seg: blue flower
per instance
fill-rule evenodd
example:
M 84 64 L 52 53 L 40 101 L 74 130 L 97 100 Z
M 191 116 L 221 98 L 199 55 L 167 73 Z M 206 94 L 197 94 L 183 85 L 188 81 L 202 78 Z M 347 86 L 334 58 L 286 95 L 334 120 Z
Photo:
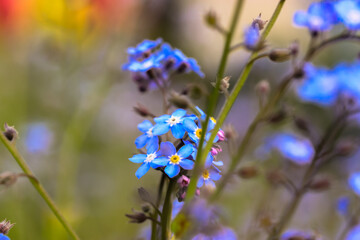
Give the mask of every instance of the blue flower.
M 359 1 L 349 0 L 342 0 L 333 3 L 336 13 L 340 21 L 341 22 L 350 30 L 359 30 L 360 28 L 360 3 Z
M 245 47 L 251 50 L 255 49 L 257 47 L 259 39 L 260 39 L 260 31 L 258 27 L 252 25 L 245 29 L 244 34 L 244 43 Z
M 147 173 L 150 168 L 150 167 L 155 168 L 161 167 L 160 166 L 154 163 L 156 158 L 159 156 L 160 156 L 157 151 L 158 151 L 159 145 L 157 144 L 159 143 L 155 144 L 148 145 L 147 150 L 147 154 L 139 154 L 135 155 L 131 158 L 129 158 L 130 161 L 136 163 L 142 163 L 142 164 L 138 169 L 135 174 L 139 179 L 144 175 Z
M 281 239 L 282 240 L 300 239 L 314 239 L 315 235 L 311 233 L 306 232 L 298 230 L 287 230 L 286 232 L 282 234 Z
M 214 161 L 214 156 L 209 152 L 205 161 L 205 168 L 209 168 L 212 164 L 213 166 L 213 167 L 217 169 L 217 166 L 223 166 L 223 162 L 221 161 Z M 191 155 L 193 160 L 196 160 L 197 152 L 198 151 L 197 147 L 192 144 L 188 141 L 184 141 L 183 140 L 184 144 L 188 144 L 192 146 L 193 150 L 193 153 Z
M 220 228 L 216 230 L 217 231 L 211 233 L 211 235 L 209 235 L 201 233 L 192 238 L 192 240 L 236 240 L 238 239 L 235 232 L 231 229 L 226 227 L 220 227 Z
M 36 123 L 29 125 L 29 126 L 25 139 L 25 144 L 26 146 L 28 151 L 32 153 L 42 153 L 47 151 L 52 143 L 53 135 L 52 133 L 46 124 L 40 123 Z
M 356 225 L 358 226 L 353 227 L 349 232 L 346 237 L 345 240 L 359 240 L 360 238 L 360 225 Z
M 127 53 L 129 54 L 130 59 L 134 59 L 143 58 L 147 56 L 152 50 L 156 48 L 162 43 L 162 39 L 160 38 L 158 38 L 158 39 L 154 41 L 152 40 L 145 40 L 137 45 L 136 47 L 130 47 L 127 49 Z
M 205 184 L 206 186 L 215 187 L 215 185 L 214 181 L 220 180 L 221 176 L 217 169 L 205 169 L 202 174 L 197 183 L 197 187 L 199 188 L 203 186 Z
M 341 93 L 344 95 L 352 97 L 355 100 L 359 101 L 360 97 L 360 80 L 359 82 L 360 74 L 360 66 L 359 61 L 357 61 L 351 64 L 346 64 L 342 63 L 336 66 L 333 70 L 336 75 L 338 79 L 339 84 L 341 87 Z
M 186 111 L 186 110 L 181 109 L 177 109 L 176 111 L 171 114 L 173 115 L 164 115 L 160 117 L 155 118 L 154 120 L 157 124 L 154 126 L 153 131 L 154 136 L 158 136 L 166 133 L 170 130 L 175 138 L 179 139 L 183 137 L 185 133 L 185 130 L 183 124 L 183 120 L 185 119 Z
M 156 158 L 153 162 L 156 164 L 160 166 L 166 166 L 164 172 L 171 178 L 172 178 L 179 174 L 180 170 L 180 167 L 186 170 L 190 170 L 193 168 L 194 164 L 193 160 L 188 159 L 192 152 L 193 152 L 193 148 L 191 144 L 187 144 L 180 148 L 178 152 L 176 152 L 176 149 L 174 145 L 170 142 L 163 142 L 160 146 L 159 156 L 163 156 Z
M 270 137 L 266 140 L 265 151 L 270 151 L 271 149 L 275 149 L 285 158 L 292 161 L 297 164 L 302 165 L 310 163 L 314 155 L 314 148 L 309 140 L 300 138 L 294 135 L 285 133 L 281 133 Z
M 299 26 L 303 27 L 307 27 L 311 31 L 325 31 L 330 29 L 337 21 L 336 15 L 334 13 L 333 7 L 331 3 L 326 1 L 319 2 L 313 3 L 308 8 L 307 12 L 301 11 L 296 12 L 294 16 L 294 23 Z
M 210 117 L 209 121 L 208 125 L 209 124 L 208 128 L 213 129 L 215 127 L 216 123 L 216 119 L 214 117 Z M 199 111 L 200 115 L 200 119 L 201 121 L 205 121 L 206 120 L 206 116 L 207 116 L 203 110 L 201 110 L 197 105 L 196 108 Z
M 158 145 L 159 140 L 158 137 L 153 134 L 153 127 L 152 123 L 148 120 L 144 120 L 143 122 L 138 125 L 138 129 L 142 132 L 144 133 L 144 134 L 140 136 L 135 140 L 135 144 L 137 148 L 142 148 L 146 146 L 157 145 Z
M 185 130 L 187 131 L 190 138 L 196 145 L 198 145 L 202 134 L 201 122 L 199 120 L 197 125 L 194 120 L 190 118 L 186 118 L 188 119 L 184 119 L 183 124 Z M 207 127 L 207 132 L 205 136 L 205 140 L 208 141 L 210 137 L 211 133 L 210 131 L 212 130 L 214 126 L 213 124 L 209 124 L 208 129 Z M 214 144 L 215 143 L 218 141 L 219 137 L 217 135 L 214 140 Z
M 9 240 L 11 239 L 7 236 L 1 233 L 0 234 L 0 240 Z
M 354 173 L 349 177 L 348 182 L 349 185 L 354 192 L 358 195 L 360 195 L 360 172 L 356 172 L 358 173 Z
M 302 84 L 297 89 L 297 94 L 302 100 L 317 103 L 323 105 L 330 105 L 334 103 L 337 99 L 340 91 L 341 90 L 337 75 L 334 71 L 323 68 L 317 68 L 309 63 L 305 65 L 304 69 L 306 77 Z
M 349 210 L 350 201 L 349 197 L 347 197 L 343 196 L 345 197 L 340 197 L 337 202 L 337 210 L 340 215 L 346 216 L 348 214 Z

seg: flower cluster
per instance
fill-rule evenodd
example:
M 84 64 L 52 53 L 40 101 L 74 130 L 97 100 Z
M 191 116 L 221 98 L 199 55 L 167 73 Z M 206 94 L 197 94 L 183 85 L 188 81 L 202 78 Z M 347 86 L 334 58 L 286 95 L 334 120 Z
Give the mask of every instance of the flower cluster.
M 302 100 L 315 103 L 322 105 L 331 105 L 337 102 L 340 97 L 352 98 L 355 102 L 359 102 L 360 98 L 360 85 L 358 80 L 360 76 L 360 62 L 356 60 L 353 64 L 340 63 L 332 69 L 328 69 L 314 66 L 310 63 L 306 64 L 304 68 L 305 75 L 305 79 L 297 89 L 297 94 Z
M 316 2 L 311 4 L 306 12 L 304 11 L 298 11 L 294 16 L 294 22 L 297 26 L 304 27 L 308 28 L 313 33 L 325 31 L 329 30 L 335 25 L 340 23 L 344 25 L 347 29 L 352 30 L 360 30 L 360 2 L 355 0 L 342 0 L 336 1 L 324 0 L 326 1 Z
M 140 179 L 151 168 L 164 171 L 168 177 L 173 178 L 179 175 L 186 175 L 186 170 L 192 170 L 196 157 L 199 141 L 202 134 L 201 121 L 205 119 L 206 115 L 201 109 L 196 107 L 201 116 L 189 115 L 184 109 L 178 109 L 170 115 L 165 115 L 154 118 L 155 126 L 149 120 L 145 120 L 138 125 L 138 129 L 144 133 L 135 140 L 135 144 L 138 149 L 146 148 L 146 154 L 137 154 L 128 160 L 136 163 L 142 163 L 135 175 Z M 218 167 L 223 165 L 222 161 L 216 161 L 216 155 L 221 151 L 221 147 L 215 143 L 226 140 L 221 129 L 215 139 L 212 150 L 208 153 L 205 165 L 206 168 L 198 182 L 198 188 L 204 185 L 209 185 L 214 186 L 214 181 L 219 180 L 221 176 L 220 171 Z M 205 133 L 205 142 L 209 139 L 211 132 L 214 127 L 216 122 L 214 118 L 211 118 L 207 133 Z M 165 141 L 160 142 L 160 139 L 169 139 L 170 131 L 175 142 Z
M 154 41 L 150 40 L 145 40 L 135 47 L 131 47 L 127 49 L 128 57 L 128 62 L 123 65 L 123 70 L 131 72 L 133 79 L 138 86 L 140 91 L 144 92 L 149 88 L 163 87 L 168 84 L 169 78 L 172 73 L 188 73 L 192 71 L 199 75 L 202 79 L 205 76 L 200 67 L 195 59 L 186 57 L 179 49 L 173 49 L 168 43 L 164 43 L 162 39 L 158 39 Z

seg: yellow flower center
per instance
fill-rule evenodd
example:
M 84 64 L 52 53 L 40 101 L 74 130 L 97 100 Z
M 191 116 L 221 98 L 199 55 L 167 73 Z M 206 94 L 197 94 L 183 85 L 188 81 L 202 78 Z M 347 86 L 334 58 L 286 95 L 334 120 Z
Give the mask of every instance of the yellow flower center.
M 202 176 L 205 180 L 209 178 L 210 176 L 210 174 L 208 170 L 204 170 L 202 174 Z
M 178 164 L 180 161 L 181 160 L 179 156 L 177 155 L 172 155 L 170 158 L 170 162 L 173 164 Z
M 216 119 L 214 117 L 210 117 L 210 120 L 214 123 L 216 124 Z
M 196 128 L 195 134 L 197 138 L 200 138 L 202 133 L 202 129 L 198 128 L 197 130 Z

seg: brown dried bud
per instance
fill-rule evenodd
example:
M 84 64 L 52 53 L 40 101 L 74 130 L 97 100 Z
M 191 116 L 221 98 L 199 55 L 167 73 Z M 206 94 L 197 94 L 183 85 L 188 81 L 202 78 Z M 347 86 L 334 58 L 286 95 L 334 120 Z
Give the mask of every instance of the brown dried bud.
M 227 76 L 223 78 L 220 83 L 220 91 L 223 92 L 227 92 L 230 85 L 229 82 L 231 78 L 230 76 Z
M 271 89 L 270 84 L 267 80 L 261 80 L 261 81 L 257 83 L 255 87 L 255 92 L 259 95 L 257 96 L 261 96 L 268 95 Z
M 305 133 L 309 133 L 310 132 L 309 125 L 304 119 L 298 117 L 294 117 L 294 123 L 296 127 L 300 130 Z
M 329 180 L 324 178 L 325 179 L 321 179 L 315 180 L 309 184 L 309 189 L 315 191 L 323 191 L 329 189 L 330 185 L 330 181 Z
M 13 173 L 9 172 L 4 172 L 0 174 L 0 185 L 4 185 L 4 186 L 8 187 L 16 183 L 16 182 L 18 178 L 18 174 Z
M 0 233 L 4 234 L 4 235 L 8 234 L 8 233 L 10 230 L 15 224 L 13 224 L 9 221 L 7 221 L 6 219 L 1 222 L 0 223 Z
M 133 107 L 133 108 L 136 113 L 143 117 L 150 117 L 154 118 L 156 116 L 150 112 L 145 106 L 139 103 L 136 104 L 138 105 Z
M 340 142 L 336 148 L 336 153 L 341 156 L 348 156 L 354 153 L 357 149 L 357 145 L 354 141 L 348 140 L 344 140 Z
M 130 223 L 141 223 L 145 222 L 148 218 L 143 212 L 140 212 L 133 210 L 132 209 L 133 213 L 134 214 L 126 214 L 124 215 L 130 219 Z
M 280 48 L 276 49 L 272 49 L 269 54 L 268 58 L 272 61 L 277 62 L 283 62 L 289 60 L 293 55 L 293 53 L 291 49 L 289 48 L 285 48 L 281 49 Z
M 269 20 L 265 20 L 265 21 L 261 19 L 261 12 L 258 17 L 254 19 L 253 20 L 252 25 L 253 27 L 257 27 L 260 30 L 264 29 L 265 26 L 268 21 Z
M 210 26 L 212 27 L 217 26 L 218 22 L 218 19 L 216 13 L 214 11 L 210 10 L 211 11 L 208 11 L 204 17 L 205 22 Z
M 270 114 L 270 115 L 267 119 L 268 122 L 273 123 L 278 123 L 285 119 L 287 117 L 287 113 L 284 109 L 280 109 L 280 110 L 272 114 Z
M 225 134 L 225 138 L 228 140 L 233 140 L 237 138 L 238 138 L 238 134 L 233 125 L 229 124 L 224 126 L 223 130 Z
M 149 204 L 146 204 L 142 205 L 142 210 L 144 213 L 148 213 L 151 209 L 151 205 Z
M 10 141 L 12 141 L 18 137 L 18 133 L 16 129 L 12 126 L 8 126 L 8 125 L 6 122 L 4 125 L 5 131 L 3 133 L 6 138 Z
M 247 166 L 240 168 L 240 170 L 238 172 L 239 176 L 244 179 L 249 179 L 257 176 L 258 175 L 258 171 L 256 167 L 252 166 Z
M 179 93 L 173 91 L 172 93 L 171 91 L 171 97 L 169 99 L 170 102 L 175 106 L 179 108 L 187 109 L 191 103 L 189 99 L 189 98 L 184 95 L 180 95 Z
M 272 171 L 268 173 L 267 174 L 267 178 L 270 183 L 276 185 L 282 184 L 286 182 L 286 177 L 282 171 L 278 170 L 273 170 L 275 171 Z

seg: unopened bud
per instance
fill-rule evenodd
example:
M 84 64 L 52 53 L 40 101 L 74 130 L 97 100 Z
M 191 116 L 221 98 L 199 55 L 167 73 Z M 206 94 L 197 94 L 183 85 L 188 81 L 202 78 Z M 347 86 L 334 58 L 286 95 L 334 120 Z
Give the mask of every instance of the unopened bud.
M 4 125 L 5 131 L 3 133 L 6 138 L 10 141 L 11 141 L 17 138 L 18 134 L 17 130 L 12 126 L 8 126 L 8 125 L 6 122 Z
M 219 139 L 218 141 L 221 142 L 226 140 L 226 135 L 224 131 L 223 130 L 219 130 L 217 134 L 217 135 Z
M 281 48 L 283 49 L 277 48 L 279 49 L 272 49 L 269 54 L 268 58 L 272 61 L 277 62 L 283 62 L 289 60 L 293 55 L 293 53 L 291 49 L 287 48 Z
M 330 181 L 327 179 L 317 179 L 319 180 L 314 180 L 314 181 L 310 183 L 309 188 L 310 190 L 317 191 L 323 191 L 329 189 L 330 185 Z
M 142 212 L 140 212 L 133 210 L 133 214 L 126 214 L 124 215 L 130 219 L 130 223 L 142 223 L 146 221 L 148 217 Z
M 310 131 L 308 122 L 303 119 L 304 118 L 294 117 L 294 123 L 296 127 L 300 130 L 305 133 L 309 133 Z
M 13 224 L 9 221 L 7 221 L 6 219 L 1 222 L 0 223 L 0 233 L 4 234 L 4 235 L 8 234 L 8 233 L 10 230 L 15 224 Z
M 270 115 L 267 119 L 268 122 L 273 123 L 278 123 L 285 119 L 287 116 L 287 112 L 283 109 L 280 110 Z
M 184 188 L 188 186 L 190 182 L 190 180 L 187 176 L 183 175 L 177 180 L 177 184 L 178 183 L 180 188 Z
M 205 22 L 210 26 L 213 27 L 217 26 L 218 22 L 218 19 L 216 13 L 214 11 L 210 10 L 211 11 L 208 11 L 204 17 Z
M 143 117 L 150 117 L 154 118 L 156 116 L 150 112 L 145 106 L 139 103 L 136 104 L 138 105 L 133 107 L 133 108 L 136 113 Z
M 223 92 L 227 92 L 230 85 L 229 80 L 230 82 L 231 77 L 229 76 L 224 77 L 221 81 L 220 86 L 220 91 Z
M 149 204 L 146 204 L 142 205 L 142 210 L 144 213 L 148 213 L 151 209 L 151 206 Z
M 229 124 L 225 126 L 224 126 L 223 130 L 225 135 L 225 139 L 232 140 L 236 139 L 238 136 L 238 134 L 233 125 Z
M 352 154 L 356 151 L 357 147 L 357 144 L 350 140 L 342 140 L 344 141 L 340 142 L 336 148 L 336 153 L 341 156 L 348 156 Z
M 216 145 L 217 146 L 212 147 L 210 151 L 212 156 L 216 156 L 217 155 L 221 152 L 222 152 L 222 148 L 220 146 Z
M 4 186 L 8 187 L 12 185 L 16 182 L 18 178 L 18 174 L 13 173 L 9 172 L 5 172 L 0 174 L 0 185 L 4 185 Z
M 203 86 L 201 86 L 198 84 L 188 84 L 184 90 L 182 91 L 182 95 L 187 95 L 191 98 L 194 99 L 198 99 L 202 97 L 202 96 L 206 94 L 206 91 L 205 91 Z
M 258 17 L 254 19 L 253 18 L 252 26 L 254 27 L 258 27 L 259 31 L 260 30 L 264 29 L 265 26 L 268 21 L 269 20 L 265 20 L 265 21 L 261 19 L 261 12 Z
M 249 179 L 257 176 L 258 175 L 258 171 L 256 167 L 252 166 L 247 166 L 240 168 L 240 170 L 238 172 L 239 176 L 244 179 Z
M 289 47 L 289 48 L 291 51 L 293 56 L 296 56 L 298 54 L 299 50 L 299 45 L 298 41 L 293 41 Z
M 173 91 L 172 93 L 171 91 L 171 97 L 169 99 L 170 102 L 175 106 L 179 108 L 186 109 L 188 108 L 190 104 L 191 104 L 189 99 L 185 95 L 181 95 L 178 93 Z
M 266 80 L 262 80 L 256 84 L 255 88 L 255 92 L 256 92 L 258 96 L 264 96 L 268 95 L 271 89 L 269 82 Z

